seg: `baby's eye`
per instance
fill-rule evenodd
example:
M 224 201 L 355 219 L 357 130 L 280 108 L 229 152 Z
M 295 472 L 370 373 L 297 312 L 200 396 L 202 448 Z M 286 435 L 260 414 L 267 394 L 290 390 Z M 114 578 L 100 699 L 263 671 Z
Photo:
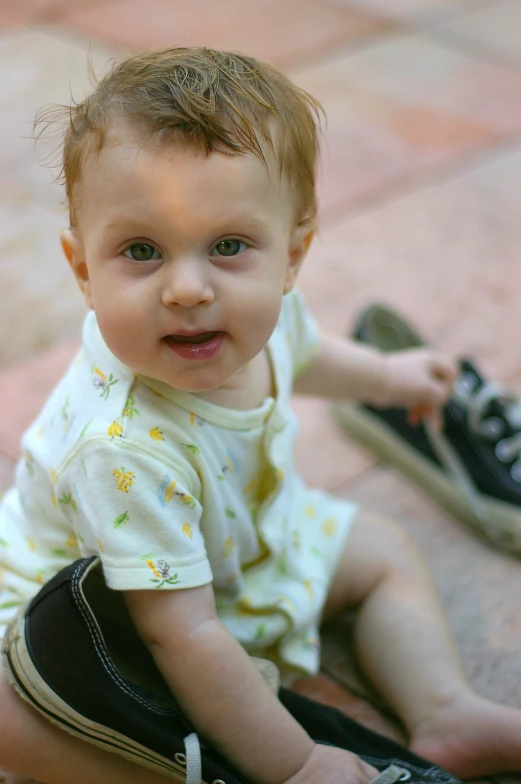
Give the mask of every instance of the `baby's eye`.
M 229 257 L 237 255 L 245 250 L 248 246 L 243 242 L 236 239 L 224 239 L 217 243 L 211 250 L 210 255 L 219 255 L 225 257 Z
M 144 262 L 160 258 L 159 252 L 150 243 L 134 243 L 123 252 L 123 255 L 129 259 L 139 262 Z

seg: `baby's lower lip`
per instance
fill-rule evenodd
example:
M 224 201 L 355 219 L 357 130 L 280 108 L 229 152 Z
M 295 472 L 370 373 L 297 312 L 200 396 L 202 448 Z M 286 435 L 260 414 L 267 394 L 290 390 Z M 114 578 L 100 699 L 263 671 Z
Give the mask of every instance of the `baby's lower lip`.
M 217 355 L 221 349 L 224 340 L 225 332 L 210 332 L 203 333 L 199 336 L 192 336 L 183 340 L 183 335 L 171 336 L 165 337 L 165 343 L 172 352 L 185 359 L 192 360 L 201 360 L 211 358 Z

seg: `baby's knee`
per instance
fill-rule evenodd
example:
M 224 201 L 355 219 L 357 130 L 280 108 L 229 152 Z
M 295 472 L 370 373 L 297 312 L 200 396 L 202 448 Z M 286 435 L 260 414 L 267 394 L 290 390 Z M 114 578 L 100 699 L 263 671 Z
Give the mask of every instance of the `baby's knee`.
M 373 573 L 375 577 L 375 586 L 391 574 L 400 574 L 404 576 L 425 570 L 425 562 L 422 552 L 413 538 L 402 524 L 381 515 L 366 511 L 360 525 L 364 528 L 364 538 L 366 549 L 369 553 L 368 558 L 373 565 Z
M 346 607 L 356 607 L 390 578 L 408 582 L 417 578 L 418 573 L 424 570 L 423 558 L 411 537 L 402 526 L 383 516 L 362 508 L 355 521 L 330 588 L 324 612 L 324 618 L 330 618 Z
M 431 571 L 423 552 L 409 532 L 400 524 L 389 520 L 385 538 L 386 557 L 383 572 L 383 579 L 390 585 L 398 586 L 412 594 L 425 595 L 426 590 L 431 591 L 435 590 Z

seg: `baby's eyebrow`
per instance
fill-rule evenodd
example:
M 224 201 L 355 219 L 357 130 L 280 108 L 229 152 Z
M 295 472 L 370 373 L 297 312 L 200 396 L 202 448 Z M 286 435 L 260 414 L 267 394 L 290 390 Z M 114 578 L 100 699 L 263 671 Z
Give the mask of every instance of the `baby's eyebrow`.
M 256 233 L 264 235 L 269 231 L 270 223 L 267 219 L 246 213 L 239 213 L 227 215 L 223 214 L 216 218 L 208 228 L 213 235 L 240 234 Z M 141 232 L 147 235 L 151 230 L 151 224 L 147 221 L 132 215 L 121 214 L 114 217 L 102 227 L 102 234 L 108 239 L 113 235 L 117 235 L 122 232 L 136 234 Z
M 135 222 L 135 218 L 131 216 L 123 216 L 123 215 L 115 218 L 111 220 L 111 221 L 104 225 L 103 230 L 105 232 L 110 232 L 114 230 L 119 230 L 122 226 L 126 226 L 130 222 Z
M 232 225 L 237 224 L 237 225 L 250 227 L 255 230 L 265 231 L 269 227 L 269 223 L 267 220 L 246 214 L 239 214 L 235 216 L 226 216 L 225 223 Z

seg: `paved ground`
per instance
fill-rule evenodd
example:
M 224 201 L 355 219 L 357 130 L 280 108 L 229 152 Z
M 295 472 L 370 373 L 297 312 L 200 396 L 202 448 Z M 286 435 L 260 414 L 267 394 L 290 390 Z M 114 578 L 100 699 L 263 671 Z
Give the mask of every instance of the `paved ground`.
M 200 44 L 241 50 L 272 61 L 321 100 L 329 117 L 320 188 L 321 232 L 303 272 L 301 286 L 324 323 L 342 331 L 362 305 L 375 300 L 387 302 L 412 318 L 430 341 L 447 350 L 477 358 L 485 372 L 521 392 L 521 356 L 517 348 L 521 328 L 519 251 L 521 234 L 521 0 L 239 0 L 1 0 L 0 5 L 0 107 L 2 118 L 0 169 L 0 486 L 8 485 L 21 432 L 64 367 L 78 339 L 84 308 L 58 246 L 58 229 L 66 225 L 59 188 L 39 163 L 53 148 L 31 142 L 31 122 L 39 105 L 80 99 L 89 88 L 88 62 L 99 75 L 112 56 L 146 47 L 173 44 Z M 521 570 L 519 562 L 489 549 L 388 468 L 346 442 L 334 429 L 326 406 L 317 401 L 296 401 L 303 425 L 299 455 L 307 479 L 400 519 L 423 546 L 434 571 L 473 682 L 483 693 L 521 708 L 520 610 Z M 349 619 L 326 634 L 324 665 L 330 676 L 303 684 L 302 688 L 338 705 L 372 726 L 399 735 L 399 729 L 361 679 L 348 654 Z M 337 680 L 350 689 L 338 691 Z

